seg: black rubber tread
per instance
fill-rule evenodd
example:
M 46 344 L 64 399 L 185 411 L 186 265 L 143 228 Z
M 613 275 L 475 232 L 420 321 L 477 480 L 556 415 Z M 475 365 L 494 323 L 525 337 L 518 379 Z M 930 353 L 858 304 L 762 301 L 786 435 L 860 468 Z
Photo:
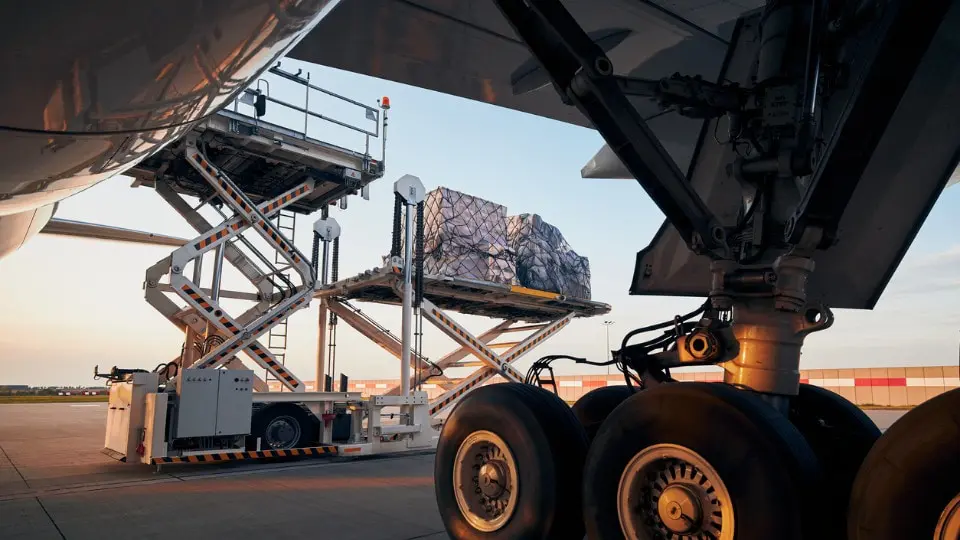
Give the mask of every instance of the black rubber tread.
M 603 422 L 611 412 L 625 400 L 636 392 L 636 391 L 625 385 L 616 385 L 597 388 L 588 392 L 575 402 L 571 409 L 587 435 L 588 441 L 592 443 Z
M 848 539 L 853 540 L 891 540 L 932 538 L 939 517 L 949 501 L 960 492 L 960 389 L 955 389 L 928 400 L 905 414 L 882 435 L 865 459 L 854 481 L 848 514 Z
M 817 509 L 811 503 L 811 488 L 820 481 L 816 457 L 801 435 L 782 414 L 753 394 L 724 384 L 691 382 L 659 386 L 639 392 L 627 399 L 609 415 L 590 448 L 585 469 L 584 494 L 585 519 L 588 537 L 595 540 L 622 539 L 617 510 L 617 492 L 620 476 L 627 463 L 641 450 L 655 444 L 669 443 L 681 445 L 698 453 L 717 470 L 733 500 L 737 540 L 786 540 L 817 537 L 803 525 Z
M 823 484 L 817 491 L 822 510 L 819 514 L 820 537 L 826 540 L 846 540 L 847 509 L 854 479 L 864 459 L 881 434 L 875 423 L 858 407 L 839 394 L 817 386 L 801 383 L 798 395 L 792 399 L 789 418 L 806 440 L 816 455 L 821 467 Z
M 246 439 L 247 450 L 256 450 L 257 438 L 263 438 L 266 427 L 272 419 L 282 415 L 289 415 L 300 423 L 301 432 L 299 440 L 291 447 L 294 448 L 311 446 L 317 441 L 318 433 L 318 425 L 315 419 L 302 407 L 298 404 L 292 403 L 275 403 L 266 405 L 254 411 L 251 420 L 251 433 Z
M 435 490 L 440 513 L 448 534 L 455 539 L 489 539 L 494 538 L 539 539 L 568 538 L 580 540 L 584 532 L 581 514 L 580 484 L 586 452 L 586 436 L 567 405 L 552 393 L 529 385 L 513 383 L 483 386 L 467 394 L 450 414 L 442 430 L 435 459 Z M 461 443 L 469 434 L 480 430 L 488 430 L 503 438 L 517 462 L 520 483 L 518 507 L 509 522 L 497 532 L 485 533 L 472 528 L 460 513 L 453 490 L 453 470 L 456 453 Z
M 584 534 L 584 527 L 582 519 L 582 485 L 583 473 L 589 442 L 586 434 L 567 403 L 556 394 L 539 386 L 509 383 L 530 396 L 531 403 L 537 404 L 542 408 L 538 417 L 542 426 L 551 425 L 551 429 L 545 430 L 554 456 L 558 463 L 558 469 L 563 474 L 563 484 L 559 493 L 565 500 L 565 505 L 572 509 L 574 516 L 567 518 L 572 524 L 558 529 L 558 533 L 549 538 L 567 538 L 566 534 L 574 534 L 571 538 L 582 539 Z

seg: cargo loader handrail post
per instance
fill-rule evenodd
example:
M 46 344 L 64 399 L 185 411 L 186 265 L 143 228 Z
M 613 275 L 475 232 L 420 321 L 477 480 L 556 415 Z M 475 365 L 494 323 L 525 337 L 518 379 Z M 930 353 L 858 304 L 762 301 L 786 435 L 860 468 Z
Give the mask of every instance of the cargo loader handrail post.
M 404 247 L 403 264 L 402 328 L 401 335 L 402 348 L 401 367 L 401 397 L 410 397 L 410 348 L 412 339 L 413 313 L 412 275 L 413 271 L 413 236 L 414 218 L 413 213 L 414 207 L 425 199 L 425 188 L 418 177 L 411 175 L 404 175 L 394 183 L 394 190 L 403 202 L 405 206 Z

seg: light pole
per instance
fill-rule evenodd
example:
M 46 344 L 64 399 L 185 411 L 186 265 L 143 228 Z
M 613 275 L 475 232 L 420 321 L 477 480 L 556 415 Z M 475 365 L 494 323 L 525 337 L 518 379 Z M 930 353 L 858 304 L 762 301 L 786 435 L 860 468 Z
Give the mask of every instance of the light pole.
M 612 359 L 612 352 L 610 348 L 610 344 L 609 329 L 611 325 L 615 324 L 615 321 L 610 320 L 606 320 L 601 323 L 604 325 L 606 333 L 606 351 L 604 355 L 605 360 L 609 360 Z M 610 373 L 610 367 L 608 364 L 608 376 Z M 608 359 L 608 354 L 610 356 Z

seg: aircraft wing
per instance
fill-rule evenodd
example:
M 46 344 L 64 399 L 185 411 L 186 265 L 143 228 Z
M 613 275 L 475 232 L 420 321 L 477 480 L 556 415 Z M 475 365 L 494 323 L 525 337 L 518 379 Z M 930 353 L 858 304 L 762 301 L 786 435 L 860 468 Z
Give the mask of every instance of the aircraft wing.
M 440 0 L 345 0 L 289 54 L 293 58 L 484 102 L 582 126 L 590 125 L 575 107 L 564 105 L 547 77 L 492 2 Z M 838 225 L 844 248 L 819 251 L 815 258 L 817 269 L 807 287 L 808 298 L 839 308 L 872 309 L 945 183 L 944 168 L 956 168 L 955 137 L 960 125 L 949 115 L 960 110 L 952 105 L 960 70 L 945 59 L 956 49 L 950 33 L 956 20 L 946 21 L 923 57 L 922 70 L 909 74 L 910 92 L 879 128 L 882 136 L 868 155 L 856 155 L 858 179 Z M 748 84 L 752 62 L 749 52 L 764 0 L 562 0 L 569 13 L 608 56 L 617 75 L 659 80 L 679 72 L 717 82 L 721 72 L 742 84 Z M 709 209 L 724 222 L 734 223 L 743 203 L 738 190 L 723 189 L 727 177 L 713 164 L 703 166 L 698 180 L 691 160 L 727 159 L 729 150 L 697 120 L 682 117 L 647 98 L 634 98 L 633 105 L 694 186 Z M 692 254 L 675 228 L 666 222 L 649 247 L 639 252 L 632 294 L 706 296 L 711 282 L 709 258 Z M 583 176 L 606 177 L 626 176 L 615 154 L 605 147 L 584 169 Z M 839 105 L 857 102 L 856 91 L 837 91 L 830 97 Z M 845 122 L 836 121 L 830 137 L 848 137 Z M 859 62 L 856 69 L 873 69 L 870 62 Z M 740 27 L 735 21 L 746 13 L 751 14 Z M 736 29 L 746 32 L 742 41 L 734 34 Z M 835 165 L 845 158 L 839 156 L 828 163 Z M 869 59 L 871 48 L 861 51 Z
M 293 58 L 489 103 L 582 126 L 590 125 L 575 107 L 564 105 L 546 76 L 492 2 L 436 0 L 346 0 L 288 55 Z M 605 50 L 619 74 L 648 78 L 669 77 L 681 67 L 685 74 L 696 73 L 715 80 L 722 67 L 736 20 L 743 12 L 763 6 L 763 0 L 654 0 L 566 0 L 565 6 L 594 40 Z M 651 100 L 638 98 L 634 104 L 683 171 L 688 167 L 702 123 L 663 110 Z

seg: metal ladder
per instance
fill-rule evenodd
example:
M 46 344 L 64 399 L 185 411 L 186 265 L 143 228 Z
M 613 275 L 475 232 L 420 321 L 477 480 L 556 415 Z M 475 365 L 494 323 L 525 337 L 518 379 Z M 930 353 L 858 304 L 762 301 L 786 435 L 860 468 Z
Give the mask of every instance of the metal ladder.
M 197 147 L 194 139 L 188 139 L 186 146 L 187 162 L 197 170 L 235 215 L 192 240 L 155 265 L 148 271 L 145 285 L 147 300 L 182 329 L 188 326 L 200 335 L 219 335 L 192 366 L 198 368 L 228 366 L 234 362 L 236 354 L 242 351 L 288 389 L 297 392 L 304 390 L 304 383 L 283 366 L 283 356 L 278 357 L 258 341 L 259 337 L 285 322 L 292 313 L 307 306 L 314 291 L 316 276 L 309 262 L 285 234 L 292 226 L 279 227 L 271 218 L 284 207 L 309 194 L 314 188 L 313 180 L 309 180 L 271 200 L 255 205 L 226 175 L 212 164 Z M 197 265 L 203 254 L 220 246 L 224 249 L 225 259 L 237 266 L 244 275 L 259 287 L 258 304 L 236 319 L 227 314 L 212 297 L 184 274 L 188 264 Z M 240 233 L 252 228 L 278 253 L 274 260 L 286 262 L 286 267 L 277 268 L 247 240 L 243 242 L 271 271 L 263 272 L 231 242 L 236 239 L 244 240 Z M 205 223 L 181 198 L 168 194 L 164 197 L 199 230 L 198 224 Z M 181 309 L 159 292 L 174 292 L 188 303 L 188 310 Z M 273 333 L 283 337 L 278 344 L 286 351 L 286 331 L 282 329 Z M 171 281 L 165 289 L 160 287 L 159 278 L 168 272 Z M 300 286 L 294 285 L 290 278 L 290 270 L 299 276 Z M 272 284 L 265 295 L 264 280 Z
M 284 318 L 269 330 L 267 338 L 267 347 L 281 366 L 285 365 L 288 333 L 288 319 Z M 273 216 L 274 223 L 279 231 L 293 244 L 295 240 L 296 224 L 296 213 L 282 209 Z M 274 253 L 274 264 L 281 264 L 285 262 L 279 251 Z M 272 380 L 278 380 L 270 374 L 269 370 L 265 370 L 264 380 L 269 384 Z M 290 277 L 289 272 L 284 272 L 285 281 L 289 282 Z

